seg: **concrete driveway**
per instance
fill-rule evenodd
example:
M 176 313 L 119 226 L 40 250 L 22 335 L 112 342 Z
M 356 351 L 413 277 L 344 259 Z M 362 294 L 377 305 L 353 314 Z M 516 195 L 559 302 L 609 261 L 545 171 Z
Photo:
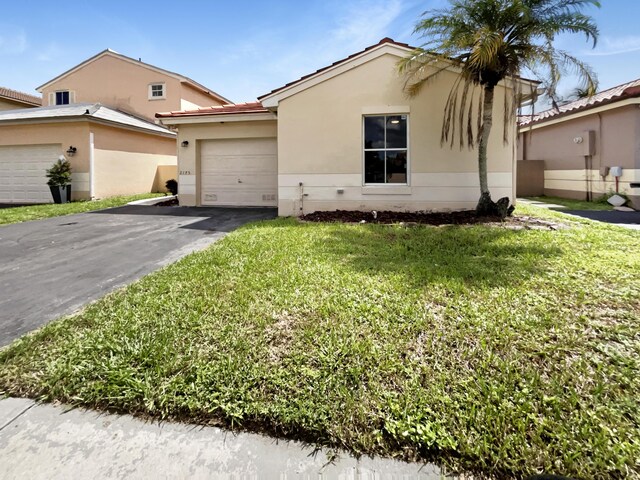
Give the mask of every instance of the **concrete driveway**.
M 206 247 L 241 225 L 253 221 L 274 218 L 277 214 L 276 209 L 206 208 L 135 206 L 126 206 L 111 209 L 4 226 L 0 227 L 0 346 L 63 315 L 72 313 L 88 303 L 192 252 Z

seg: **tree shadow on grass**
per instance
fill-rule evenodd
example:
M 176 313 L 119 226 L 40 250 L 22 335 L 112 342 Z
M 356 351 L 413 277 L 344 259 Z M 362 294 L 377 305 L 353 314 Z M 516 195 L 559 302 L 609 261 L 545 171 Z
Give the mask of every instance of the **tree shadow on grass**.
M 550 267 L 548 260 L 563 254 L 563 250 L 549 243 L 546 236 L 558 232 L 516 231 L 500 227 L 484 226 L 462 226 L 406 228 L 393 226 L 364 226 L 351 228 L 335 228 L 319 242 L 318 248 L 328 257 L 340 264 L 349 266 L 359 273 L 370 272 L 376 275 L 403 276 L 410 285 L 420 287 L 437 284 L 456 284 L 474 288 L 510 287 L 545 273 Z

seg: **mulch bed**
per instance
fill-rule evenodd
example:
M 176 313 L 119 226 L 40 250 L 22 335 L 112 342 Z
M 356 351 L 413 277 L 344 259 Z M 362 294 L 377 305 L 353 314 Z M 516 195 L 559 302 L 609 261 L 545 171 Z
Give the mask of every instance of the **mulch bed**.
M 170 206 L 179 206 L 179 202 L 177 198 L 172 198 L 172 199 L 165 201 L 157 203 L 153 206 L 163 206 L 161 207 Z
M 435 226 L 450 225 L 470 225 L 479 224 L 500 225 L 515 229 L 545 229 L 556 230 L 568 227 L 566 225 L 525 216 L 510 216 L 503 220 L 497 216 L 478 216 L 475 211 L 433 212 L 405 212 L 383 211 L 372 212 L 336 210 L 337 211 L 319 211 L 300 216 L 301 221 L 312 222 L 366 223 L 384 224 L 429 225 Z

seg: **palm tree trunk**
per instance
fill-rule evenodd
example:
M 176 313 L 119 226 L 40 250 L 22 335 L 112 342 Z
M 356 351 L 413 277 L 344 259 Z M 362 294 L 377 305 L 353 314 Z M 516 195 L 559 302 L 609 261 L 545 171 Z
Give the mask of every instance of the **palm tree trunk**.
M 479 176 L 481 195 L 477 205 L 476 210 L 479 215 L 491 213 L 493 204 L 488 184 L 487 161 L 487 150 L 490 133 L 492 126 L 492 114 L 494 94 L 494 86 L 490 85 L 486 85 L 484 89 L 482 124 L 482 132 L 479 143 L 478 165 L 479 171 Z

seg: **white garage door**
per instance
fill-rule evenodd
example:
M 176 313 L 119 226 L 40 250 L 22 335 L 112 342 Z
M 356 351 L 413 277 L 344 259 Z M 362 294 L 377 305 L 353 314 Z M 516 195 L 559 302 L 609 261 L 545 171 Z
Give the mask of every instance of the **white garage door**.
M 33 145 L 31 146 L 0 146 L 0 203 L 51 203 L 52 199 L 45 174 L 47 169 L 57 160 L 61 153 L 62 145 Z
M 201 205 L 248 206 L 277 206 L 277 142 L 275 138 L 247 138 L 241 139 L 209 140 L 201 142 L 200 154 L 201 162 Z

